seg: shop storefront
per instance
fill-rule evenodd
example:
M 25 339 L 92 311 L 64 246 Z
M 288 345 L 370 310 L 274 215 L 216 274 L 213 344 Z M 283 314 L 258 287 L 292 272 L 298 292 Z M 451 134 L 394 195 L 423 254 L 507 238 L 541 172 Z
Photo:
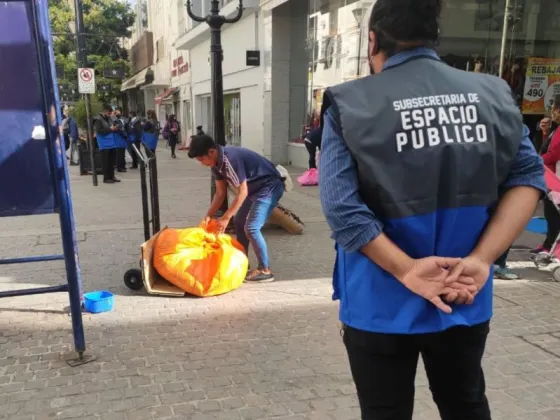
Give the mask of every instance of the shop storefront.
M 123 93 L 123 98 L 126 102 L 126 107 L 128 110 L 135 111 L 140 115 L 144 115 L 150 104 L 150 97 L 146 93 L 145 87 L 151 84 L 154 80 L 153 57 L 153 47 L 152 43 L 153 37 L 152 32 L 145 31 L 138 41 L 132 46 L 130 51 L 131 71 L 132 76 L 122 82 L 121 89 Z
M 509 84 L 524 115 L 524 119 L 534 135 L 539 119 L 549 111 L 552 96 L 560 93 L 560 8 L 557 0 L 445 0 L 442 14 L 440 43 L 437 49 L 443 60 L 451 66 L 464 70 L 491 74 L 502 77 Z M 305 118 L 307 125 L 316 124 L 324 90 L 330 86 L 368 74 L 367 55 L 367 23 L 374 1 L 340 0 L 309 0 L 309 7 L 307 31 L 307 47 L 309 55 L 308 100 Z

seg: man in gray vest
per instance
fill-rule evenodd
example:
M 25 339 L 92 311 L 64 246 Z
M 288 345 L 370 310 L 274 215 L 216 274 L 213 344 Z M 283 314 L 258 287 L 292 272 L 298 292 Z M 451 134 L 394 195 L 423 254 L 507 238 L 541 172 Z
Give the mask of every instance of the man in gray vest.
M 369 23 L 369 60 L 373 75 L 336 86 L 325 92 L 322 114 L 323 131 L 320 170 L 321 202 L 335 242 L 337 253 L 333 279 L 334 299 L 339 299 L 343 336 L 364 420 L 411 420 L 413 412 L 415 374 L 420 354 L 423 359 L 433 396 L 443 420 L 491 420 L 490 409 L 485 393 L 485 381 L 481 365 L 492 314 L 492 264 L 509 247 L 528 222 L 545 188 L 542 162 L 531 143 L 507 84 L 496 77 L 454 69 L 441 62 L 432 47 L 438 42 L 441 0 L 376 0 Z

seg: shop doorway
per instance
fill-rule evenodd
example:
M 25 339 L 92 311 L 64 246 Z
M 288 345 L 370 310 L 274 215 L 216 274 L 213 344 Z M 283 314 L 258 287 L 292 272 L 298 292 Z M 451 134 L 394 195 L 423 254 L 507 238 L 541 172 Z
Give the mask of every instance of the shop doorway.
M 241 126 L 240 93 L 224 94 L 224 103 L 226 144 L 234 146 L 241 146 Z

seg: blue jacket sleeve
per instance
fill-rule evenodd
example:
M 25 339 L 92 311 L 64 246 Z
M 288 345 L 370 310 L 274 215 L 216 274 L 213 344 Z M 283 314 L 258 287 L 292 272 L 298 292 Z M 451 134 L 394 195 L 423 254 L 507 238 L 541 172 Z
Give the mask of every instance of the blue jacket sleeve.
M 78 127 L 77 124 L 74 119 L 70 119 L 69 123 L 70 129 L 70 137 L 73 141 L 74 140 L 78 139 L 79 135 Z
M 346 252 L 354 252 L 358 251 L 382 232 L 383 226 L 372 211 L 368 208 L 361 198 L 359 192 L 359 186 L 356 165 L 342 137 L 332 114 L 332 108 L 325 113 L 323 125 L 322 140 L 322 148 L 320 160 L 320 180 L 319 184 L 322 208 L 332 232 L 332 237 Z
M 530 139 L 530 133 L 528 127 L 524 126 L 523 138 L 520 144 L 516 158 L 509 172 L 508 177 L 501 187 L 502 192 L 517 186 L 528 186 L 533 187 L 545 193 L 547 192 L 544 176 L 544 168 L 542 160 L 535 149 Z

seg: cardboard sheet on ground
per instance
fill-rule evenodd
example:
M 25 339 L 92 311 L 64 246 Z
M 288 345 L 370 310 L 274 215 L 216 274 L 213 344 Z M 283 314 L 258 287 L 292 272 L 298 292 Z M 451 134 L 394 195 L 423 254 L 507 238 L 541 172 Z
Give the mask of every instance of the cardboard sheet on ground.
M 148 293 L 153 295 L 170 296 L 185 296 L 186 292 L 175 286 L 159 275 L 153 266 L 153 249 L 155 241 L 161 232 L 160 232 L 141 245 L 142 266 L 142 270 L 144 285 Z

